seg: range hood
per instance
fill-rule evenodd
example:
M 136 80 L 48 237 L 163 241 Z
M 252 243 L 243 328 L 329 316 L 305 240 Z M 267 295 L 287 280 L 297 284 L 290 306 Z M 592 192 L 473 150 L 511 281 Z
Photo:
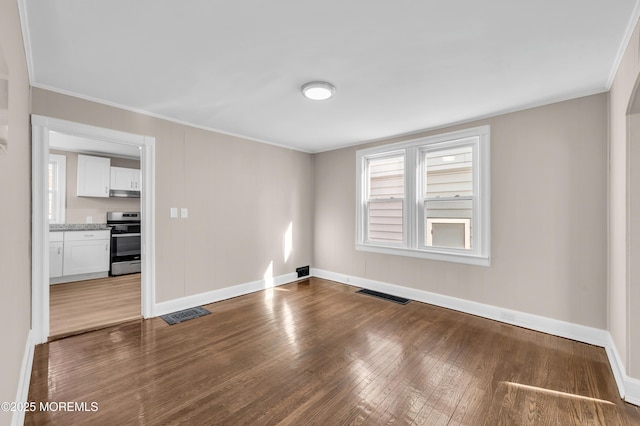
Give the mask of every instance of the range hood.
M 126 198 L 140 198 L 140 191 L 138 190 L 117 190 L 111 189 L 109 192 L 109 197 Z

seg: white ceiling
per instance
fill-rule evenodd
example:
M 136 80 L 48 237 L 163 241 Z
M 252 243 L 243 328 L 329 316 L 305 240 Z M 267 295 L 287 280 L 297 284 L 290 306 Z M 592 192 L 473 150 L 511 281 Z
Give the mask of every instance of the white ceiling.
M 136 0 L 70 0 L 60 1 L 20 0 L 32 85 L 95 100 L 202 127 L 309 152 L 316 152 L 492 115 L 608 90 L 618 60 L 638 16 L 638 0 L 548 0 L 526 1 L 502 0 L 326 0 L 320 3 L 303 0 Z M 303 99 L 299 86 L 311 80 L 327 80 L 337 87 L 334 98 L 321 102 Z

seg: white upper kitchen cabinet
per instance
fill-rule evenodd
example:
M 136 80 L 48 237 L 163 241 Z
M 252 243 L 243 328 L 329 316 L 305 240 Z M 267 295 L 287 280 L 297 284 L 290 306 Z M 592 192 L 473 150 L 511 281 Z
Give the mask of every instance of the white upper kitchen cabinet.
M 139 169 L 126 168 L 120 167 L 111 167 L 110 190 L 140 191 L 141 187 L 141 173 Z
M 109 197 L 110 181 L 110 159 L 107 158 L 83 155 L 79 154 L 78 157 L 77 196 L 96 197 Z

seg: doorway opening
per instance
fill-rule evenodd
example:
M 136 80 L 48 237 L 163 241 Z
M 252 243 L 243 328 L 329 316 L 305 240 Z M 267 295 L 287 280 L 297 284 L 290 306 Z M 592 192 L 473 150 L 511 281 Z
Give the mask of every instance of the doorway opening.
M 59 337 L 109 325 L 129 319 L 151 317 L 155 301 L 154 204 L 154 188 L 155 138 L 117 131 L 42 116 L 32 115 L 32 176 L 33 180 L 32 255 L 33 260 L 32 281 L 32 330 L 37 343 L 43 343 L 53 336 Z M 112 238 L 111 228 L 106 226 L 106 209 L 134 210 L 139 213 L 139 272 L 122 275 L 111 270 L 113 255 L 110 250 Z M 116 197 L 113 192 L 99 198 L 78 196 L 91 189 L 82 187 L 82 164 L 85 160 L 102 159 L 107 161 L 107 175 L 110 170 L 109 158 L 114 158 L 115 167 L 120 172 L 136 168 L 134 162 L 139 161 L 137 178 L 138 200 Z M 56 191 L 50 188 L 51 176 L 50 157 L 51 153 L 66 157 L 74 170 L 65 172 L 68 178 L 75 181 L 66 183 L 67 198 L 73 197 L 70 201 L 56 199 Z M 63 262 L 66 267 L 62 272 L 55 271 Z M 64 254 L 64 260 L 57 258 L 59 250 Z M 91 173 L 97 170 L 92 164 Z M 85 264 L 93 266 L 84 269 Z

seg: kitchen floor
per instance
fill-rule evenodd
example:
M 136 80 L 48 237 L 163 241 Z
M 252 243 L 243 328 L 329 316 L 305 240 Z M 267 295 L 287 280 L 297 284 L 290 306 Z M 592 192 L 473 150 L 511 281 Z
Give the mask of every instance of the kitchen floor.
M 141 318 L 141 274 L 132 274 L 112 277 L 52 285 L 50 287 L 50 340 L 106 327 Z

